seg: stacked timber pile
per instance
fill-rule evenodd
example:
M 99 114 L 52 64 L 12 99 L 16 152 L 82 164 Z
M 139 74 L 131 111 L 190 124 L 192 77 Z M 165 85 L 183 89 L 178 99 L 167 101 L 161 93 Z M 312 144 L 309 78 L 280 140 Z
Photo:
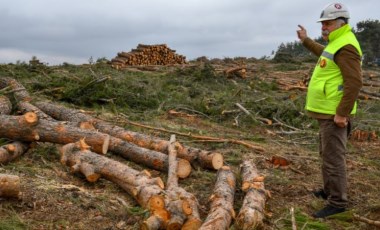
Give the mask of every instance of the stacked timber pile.
M 168 48 L 166 44 L 153 45 L 149 45 L 139 44 L 136 49 L 133 49 L 129 52 L 119 52 L 116 57 L 111 60 L 111 64 L 114 68 L 119 69 L 128 66 L 151 65 L 161 65 L 182 64 L 186 64 L 186 57 L 182 55 L 175 54 L 176 51 Z

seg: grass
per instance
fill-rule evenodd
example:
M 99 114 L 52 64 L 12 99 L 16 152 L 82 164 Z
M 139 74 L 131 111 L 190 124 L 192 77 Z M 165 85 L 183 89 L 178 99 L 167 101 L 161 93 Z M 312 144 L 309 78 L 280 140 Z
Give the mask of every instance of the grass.
M 27 225 L 19 216 L 16 211 L 6 208 L 2 208 L 0 205 L 0 209 L 1 213 L 7 213 L 6 217 L 5 218 L 3 217 L 0 218 L 0 230 L 22 230 L 27 229 Z

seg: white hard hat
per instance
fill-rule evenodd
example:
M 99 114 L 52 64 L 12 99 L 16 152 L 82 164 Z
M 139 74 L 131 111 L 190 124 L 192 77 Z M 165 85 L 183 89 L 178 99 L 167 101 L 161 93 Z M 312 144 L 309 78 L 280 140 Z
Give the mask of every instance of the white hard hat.
M 324 8 L 318 21 L 319 22 L 330 20 L 333 20 L 339 18 L 344 18 L 349 19 L 350 17 L 347 7 L 340 3 L 331 3 Z

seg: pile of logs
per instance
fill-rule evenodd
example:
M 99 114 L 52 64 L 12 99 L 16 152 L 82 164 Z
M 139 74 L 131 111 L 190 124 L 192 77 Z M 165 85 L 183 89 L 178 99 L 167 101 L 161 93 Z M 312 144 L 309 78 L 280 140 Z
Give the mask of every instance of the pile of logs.
M 129 52 L 119 52 L 115 58 L 110 61 L 111 66 L 117 69 L 121 69 L 127 66 L 163 65 L 180 64 L 186 64 L 186 57 L 182 55 L 175 54 L 176 51 L 168 48 L 166 44 L 153 45 L 149 45 L 139 44 L 136 49 L 133 49 Z
M 243 66 L 239 66 L 230 68 L 224 70 L 223 73 L 227 78 L 230 78 L 237 77 L 245 79 L 247 77 L 246 72 L 247 72 L 247 68 L 244 64 Z
M 38 102 L 33 100 L 24 87 L 12 78 L 0 77 L 0 89 L 10 87 L 15 106 L 7 96 L 0 97 L 0 138 L 10 139 L 9 144 L 0 146 L 0 164 L 4 164 L 21 156 L 31 147 L 33 142 L 48 142 L 57 144 L 61 155 L 61 163 L 70 168 L 71 172 L 83 174 L 88 182 L 95 182 L 102 178 L 111 181 L 119 186 L 135 199 L 142 207 L 149 210 L 150 216 L 145 219 L 141 226 L 142 229 L 228 229 L 235 217 L 234 205 L 234 196 L 236 188 L 236 178 L 232 168 L 223 165 L 223 157 L 220 153 L 202 150 L 185 146 L 177 141 L 173 133 L 168 141 L 133 132 L 86 114 L 82 111 L 68 108 L 51 102 L 42 101 Z M 264 212 L 265 203 L 269 193 L 264 189 L 264 178 L 260 176 L 252 160 L 245 160 L 241 166 L 243 185 L 242 190 L 247 194 L 237 218 L 236 229 L 250 229 L 263 226 Z M 210 212 L 203 223 L 199 213 L 199 204 L 195 196 L 179 186 L 178 179 L 187 177 L 191 172 L 192 166 L 197 164 L 204 168 L 217 170 L 217 180 L 210 201 Z M 14 175 L 0 174 L 0 197 L 20 197 L 20 178 Z M 152 169 L 167 172 L 168 176 L 166 185 L 160 177 L 153 178 L 148 170 L 138 171 L 118 161 L 108 158 L 105 154 L 109 151 L 118 154 L 127 159 Z M 12 115 L 10 111 L 17 111 L 22 114 Z

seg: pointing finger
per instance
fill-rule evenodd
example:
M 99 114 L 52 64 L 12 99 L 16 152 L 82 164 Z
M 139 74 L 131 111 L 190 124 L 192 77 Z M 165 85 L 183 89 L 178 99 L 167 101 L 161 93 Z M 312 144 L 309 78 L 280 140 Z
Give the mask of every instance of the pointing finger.
M 301 30 L 305 30 L 305 29 L 302 25 L 298 25 L 298 26 Z

